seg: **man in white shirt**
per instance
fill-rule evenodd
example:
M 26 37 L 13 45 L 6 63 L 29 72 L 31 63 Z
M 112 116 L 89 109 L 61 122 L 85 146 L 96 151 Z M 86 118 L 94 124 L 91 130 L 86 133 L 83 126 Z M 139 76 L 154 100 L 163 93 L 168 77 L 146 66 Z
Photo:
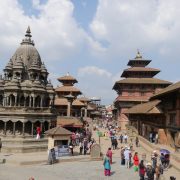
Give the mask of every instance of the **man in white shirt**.
M 130 152 L 129 148 L 126 148 L 124 152 L 125 162 L 126 167 L 129 168 L 130 154 Z
M 127 144 L 128 137 L 126 133 L 124 136 L 124 143 Z

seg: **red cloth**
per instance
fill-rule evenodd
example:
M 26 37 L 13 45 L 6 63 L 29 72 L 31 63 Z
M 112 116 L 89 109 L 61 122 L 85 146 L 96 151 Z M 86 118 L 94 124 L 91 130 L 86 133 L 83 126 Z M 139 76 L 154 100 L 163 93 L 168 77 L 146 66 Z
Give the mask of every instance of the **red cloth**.
M 112 152 L 113 151 L 109 150 L 108 149 L 107 154 L 110 159 L 110 164 L 112 164 Z
M 139 165 L 139 159 L 137 155 L 134 155 L 133 159 L 134 161 L 134 165 L 137 166 Z
M 145 168 L 140 168 L 139 172 L 141 175 L 145 175 Z
M 104 172 L 105 177 L 106 176 L 110 176 L 111 174 L 110 170 L 105 169 Z
M 37 134 L 40 134 L 41 130 L 41 128 L 39 127 L 37 127 Z

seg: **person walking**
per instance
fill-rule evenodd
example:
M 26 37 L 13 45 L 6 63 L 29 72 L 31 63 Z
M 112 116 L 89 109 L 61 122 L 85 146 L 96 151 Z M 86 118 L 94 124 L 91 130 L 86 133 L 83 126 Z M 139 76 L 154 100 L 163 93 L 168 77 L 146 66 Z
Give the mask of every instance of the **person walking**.
M 36 129 L 37 134 L 36 139 L 40 139 L 41 128 L 38 126 Z
M 111 148 L 110 149 L 109 147 L 107 152 L 109 159 L 110 157 L 110 164 L 112 164 L 112 152 Z
M 124 152 L 125 162 L 126 167 L 129 168 L 130 166 L 130 148 L 127 148 L 127 146 Z
M 72 157 L 74 154 L 73 149 L 73 145 L 72 140 L 69 144 L 69 148 L 71 152 Z
M 87 138 L 84 138 L 83 144 L 84 154 L 85 155 L 86 155 L 88 148 L 88 143 Z
M 139 138 L 136 136 L 135 143 L 137 148 L 139 145 Z
M 136 151 L 133 158 L 134 167 L 134 171 L 138 171 L 138 167 L 139 163 L 138 153 Z
M 146 173 L 147 177 L 147 180 L 154 180 L 154 175 L 155 171 L 151 164 L 152 163 L 147 163 Z
M 125 160 L 124 153 L 124 149 L 125 148 L 121 147 L 121 153 L 120 151 L 121 159 L 121 165 L 125 165 Z
M 139 172 L 140 180 L 144 180 L 145 173 L 146 169 L 144 163 L 144 161 L 142 159 L 139 165 Z
M 80 150 L 80 153 L 78 154 L 82 155 L 83 148 L 83 144 L 80 140 L 79 146 Z
M 121 145 L 123 142 L 123 135 L 121 134 L 119 138 Z
M 104 164 L 104 175 L 106 176 L 110 176 L 111 175 L 111 171 L 110 158 L 108 154 L 107 153 L 104 159 L 103 166 Z
M 126 133 L 124 136 L 124 143 L 127 144 L 128 137 Z

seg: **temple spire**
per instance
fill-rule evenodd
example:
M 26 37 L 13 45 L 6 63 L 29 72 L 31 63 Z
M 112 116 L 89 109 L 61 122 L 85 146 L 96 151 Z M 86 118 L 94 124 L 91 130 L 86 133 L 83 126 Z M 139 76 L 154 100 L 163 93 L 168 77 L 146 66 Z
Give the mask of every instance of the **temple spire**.
M 142 59 L 142 55 L 140 54 L 139 49 L 137 49 L 137 53 L 135 59 Z
M 30 26 L 27 27 L 29 28 L 27 28 L 25 36 L 28 37 L 32 37 L 31 34 Z
M 31 40 L 32 35 L 31 34 L 30 26 L 29 25 L 26 31 L 25 37 L 22 41 L 21 44 L 30 44 L 34 46 L 34 42 L 35 41 Z

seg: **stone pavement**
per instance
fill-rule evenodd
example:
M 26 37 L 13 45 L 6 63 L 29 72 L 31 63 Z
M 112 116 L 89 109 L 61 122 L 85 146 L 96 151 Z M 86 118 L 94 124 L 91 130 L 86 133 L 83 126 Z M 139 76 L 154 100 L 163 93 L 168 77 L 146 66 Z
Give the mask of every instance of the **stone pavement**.
M 102 161 L 83 161 L 73 162 L 68 162 L 51 165 L 47 165 L 41 164 L 43 165 L 25 166 L 18 166 L 6 164 L 0 165 L 0 179 L 3 180 L 27 180 L 32 176 L 37 180 L 107 180 L 105 179 L 112 180 L 119 180 L 117 179 L 126 180 L 139 180 L 138 173 L 133 171 L 133 169 L 128 169 L 123 166 L 120 166 L 119 161 L 120 163 L 120 158 L 115 158 L 112 167 L 112 176 L 110 177 L 105 177 L 103 173 L 103 168 Z

